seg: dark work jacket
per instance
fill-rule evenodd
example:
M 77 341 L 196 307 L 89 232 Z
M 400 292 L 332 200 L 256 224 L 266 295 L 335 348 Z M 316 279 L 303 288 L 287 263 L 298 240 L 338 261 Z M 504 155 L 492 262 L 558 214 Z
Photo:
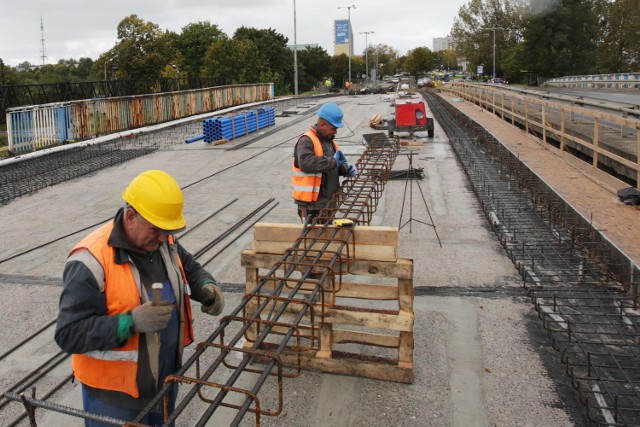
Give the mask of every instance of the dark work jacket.
M 322 209 L 336 192 L 340 186 L 339 176 L 345 176 L 347 171 L 345 165 L 339 168 L 334 157 L 335 151 L 332 140 L 327 140 L 319 133 L 316 124 L 312 128 L 317 134 L 322 146 L 323 152 L 323 156 L 316 156 L 314 150 L 313 143 L 310 138 L 305 135 L 301 136 L 295 146 L 294 151 L 294 157 L 296 166 L 306 173 L 322 173 L 322 177 L 318 200 L 314 202 L 306 202 L 295 200 L 298 205 L 305 206 L 309 210 L 318 210 Z

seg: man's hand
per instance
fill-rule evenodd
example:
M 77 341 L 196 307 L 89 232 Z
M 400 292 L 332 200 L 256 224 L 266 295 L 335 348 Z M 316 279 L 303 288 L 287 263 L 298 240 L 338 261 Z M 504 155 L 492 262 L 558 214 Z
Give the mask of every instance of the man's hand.
M 346 176 L 349 177 L 353 177 L 357 176 L 357 169 L 355 165 L 351 164 L 347 164 L 347 172 Z
M 204 313 L 215 316 L 220 314 L 224 307 L 224 297 L 222 292 L 220 288 L 216 285 L 212 283 L 208 283 L 202 287 L 202 294 L 201 311 Z
M 334 156 L 335 159 L 337 163 L 338 168 L 339 167 L 348 162 L 341 150 L 337 150 Z
M 174 309 L 174 305 L 169 303 L 168 301 L 162 301 L 157 305 L 152 305 L 152 302 L 148 302 L 136 308 L 131 312 L 135 331 L 141 333 L 151 333 L 163 330 L 166 326 Z

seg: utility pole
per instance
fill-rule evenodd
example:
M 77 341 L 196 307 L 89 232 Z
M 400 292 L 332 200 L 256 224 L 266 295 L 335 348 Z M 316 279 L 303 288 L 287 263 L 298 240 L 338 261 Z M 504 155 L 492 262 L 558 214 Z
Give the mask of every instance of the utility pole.
M 349 36 L 348 61 L 349 67 L 348 76 L 348 80 L 350 84 L 351 82 L 351 52 L 353 44 L 352 35 L 351 23 L 350 16 L 350 9 L 352 8 L 356 9 L 356 5 L 349 5 L 351 6 L 338 7 L 338 9 L 342 9 L 347 8 L 348 10 L 348 26 Z
M 358 33 L 361 34 L 365 34 L 365 60 L 366 64 L 365 64 L 367 80 L 369 78 L 368 63 L 368 34 L 374 34 L 374 32 L 372 31 L 365 31 Z
M 496 35 L 495 36 L 496 30 L 503 30 L 503 28 L 501 27 L 492 27 L 493 33 L 493 71 L 492 69 L 493 79 L 497 78 L 496 77 L 496 39 L 495 41 Z
M 298 75 L 297 52 L 297 45 L 296 22 L 296 0 L 293 0 L 293 4 L 294 8 L 293 10 L 294 20 L 294 72 L 294 95 L 298 95 Z

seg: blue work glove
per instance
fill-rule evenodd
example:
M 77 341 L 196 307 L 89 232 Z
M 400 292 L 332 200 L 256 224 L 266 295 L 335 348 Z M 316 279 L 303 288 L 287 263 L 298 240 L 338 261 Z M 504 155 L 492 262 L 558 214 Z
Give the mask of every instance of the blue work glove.
M 337 150 L 334 156 L 335 159 L 337 163 L 338 168 L 339 167 L 348 162 L 341 150 Z
M 347 172 L 346 176 L 349 177 L 355 177 L 357 174 L 357 169 L 355 165 L 351 164 L 347 164 Z

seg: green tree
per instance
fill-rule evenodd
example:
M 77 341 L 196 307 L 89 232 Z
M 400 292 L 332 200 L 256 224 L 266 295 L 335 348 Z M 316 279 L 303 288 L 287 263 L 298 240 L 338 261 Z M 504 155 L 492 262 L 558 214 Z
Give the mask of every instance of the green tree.
M 473 70 L 479 65 L 483 65 L 486 73 L 500 75 L 504 74 L 502 67 L 504 54 L 524 41 L 523 30 L 530 4 L 528 0 L 471 0 L 468 4 L 460 8 L 451 32 L 456 48 L 456 53 L 468 61 Z M 496 62 L 496 70 L 493 70 L 494 51 Z M 495 51 L 493 44 L 495 34 Z
M 224 33 L 219 29 L 217 25 L 205 21 L 201 22 L 191 23 L 182 28 L 181 33 L 175 37 L 174 45 L 182 58 L 180 72 L 184 76 L 196 77 L 201 75 L 201 71 L 203 67 L 205 55 L 211 44 L 224 37 Z
M 638 0 L 597 0 L 596 5 L 596 12 L 598 13 L 600 34 L 598 38 L 598 57 L 600 61 L 602 72 L 633 72 L 640 69 L 640 9 Z
M 425 74 L 434 68 L 434 55 L 432 51 L 425 47 L 420 47 L 408 52 L 406 60 L 404 64 L 403 69 L 412 75 L 417 77 L 417 76 Z
M 348 79 L 348 73 L 349 67 L 348 62 L 349 60 L 347 54 L 341 54 L 339 55 L 335 55 L 331 57 L 330 76 L 334 83 L 334 87 L 341 89 L 344 89 L 345 83 Z
M 389 46 L 385 44 L 377 44 L 374 51 L 377 55 L 378 65 L 378 71 L 381 77 L 385 75 L 394 75 L 398 67 L 398 51 Z
M 326 50 L 320 47 L 313 47 L 307 46 L 306 48 L 297 52 L 298 66 L 298 74 L 299 88 L 300 92 L 308 91 L 330 74 L 331 64 L 331 59 Z
M 263 66 L 260 62 L 260 56 L 258 48 L 250 39 L 231 39 L 224 37 L 213 43 L 205 55 L 204 68 L 206 74 L 213 77 L 229 79 L 233 84 L 254 83 L 260 82 L 260 76 L 265 76 L 269 69 Z
M 108 62 L 112 62 L 116 77 L 122 79 L 129 79 L 147 81 L 153 81 L 160 77 L 165 66 L 176 56 L 176 52 L 171 43 L 171 36 L 161 31 L 157 24 L 144 21 L 134 14 L 125 18 L 118 24 L 117 31 L 118 42 L 112 49 L 101 56 L 99 60 L 103 66 Z
M 457 70 L 457 56 L 455 51 L 451 50 L 442 50 L 437 52 L 433 52 L 433 58 L 435 66 L 443 70 Z
M 555 5 L 545 8 L 529 20 L 524 31 L 525 39 L 523 48 L 526 68 L 546 77 L 555 77 L 560 76 L 592 73 L 597 65 L 595 40 L 598 32 L 593 0 L 559 0 Z
M 237 41 L 244 41 L 251 42 L 256 48 L 258 75 L 264 74 L 265 71 L 269 70 L 275 75 L 282 75 L 286 81 L 293 82 L 293 62 L 287 47 L 288 38 L 278 33 L 273 29 L 260 29 L 245 27 L 239 27 L 234 34 L 233 39 Z

